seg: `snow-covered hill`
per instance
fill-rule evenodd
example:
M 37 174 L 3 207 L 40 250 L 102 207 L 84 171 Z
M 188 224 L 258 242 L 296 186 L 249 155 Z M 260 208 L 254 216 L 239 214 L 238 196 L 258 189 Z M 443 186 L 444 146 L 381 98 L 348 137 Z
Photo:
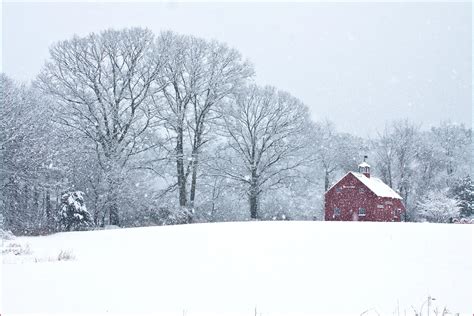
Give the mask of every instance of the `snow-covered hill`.
M 26 313 L 47 314 L 82 314 L 135 315 L 139 313 L 158 315 L 208 315 L 253 315 L 255 306 L 261 315 L 359 315 L 367 310 L 385 315 L 414 314 L 414 309 L 419 311 L 429 295 L 437 299 L 431 302 L 432 309 L 447 306 L 450 311 L 472 314 L 473 288 L 473 230 L 472 225 L 412 224 L 400 223 L 282 222 L 249 222 L 243 223 L 200 224 L 192 225 L 64 233 L 43 237 L 18 238 L 3 244 L 15 243 L 30 247 L 31 253 L 23 255 L 4 255 L 2 273 L 2 315 Z M 68 251 L 75 256 L 74 260 L 56 261 L 60 251 Z M 427 304 L 423 305 L 423 313 L 427 312 Z

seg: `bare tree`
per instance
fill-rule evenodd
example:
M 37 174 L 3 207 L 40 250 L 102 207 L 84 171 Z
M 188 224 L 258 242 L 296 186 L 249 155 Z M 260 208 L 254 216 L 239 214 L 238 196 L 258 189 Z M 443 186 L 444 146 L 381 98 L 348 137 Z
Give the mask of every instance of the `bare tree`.
M 332 122 L 328 121 L 314 123 L 310 132 L 312 136 L 311 141 L 313 149 L 314 160 L 324 174 L 324 191 L 327 191 L 334 176 L 338 171 L 346 172 L 355 168 L 363 155 L 367 153 L 367 149 L 363 139 L 351 135 L 338 132 Z
M 411 194 L 415 190 L 416 174 L 416 168 L 418 164 L 418 153 L 420 145 L 420 137 L 419 126 L 407 120 L 398 120 L 392 122 L 388 125 L 375 143 L 375 150 L 377 161 L 377 167 L 381 173 L 383 180 L 403 197 L 406 208 L 409 210 L 414 204 L 411 203 Z M 408 219 L 408 212 L 405 212 L 405 220 Z
M 36 128 L 41 120 L 41 116 L 30 90 L 26 86 L 17 84 L 2 73 L 0 77 L 0 126 L 1 130 L 0 137 L 0 207 L 3 211 L 3 218 L 5 227 L 14 231 L 19 228 L 25 229 L 25 222 L 30 222 L 29 218 L 35 214 L 26 214 L 29 210 L 29 187 L 33 184 L 32 180 L 35 176 L 35 171 L 41 164 L 39 157 L 38 147 L 33 139 L 38 140 L 41 135 L 35 135 Z
M 377 162 L 376 167 L 380 173 L 382 180 L 386 183 L 393 188 L 393 182 L 395 158 L 396 151 L 395 146 L 396 139 L 391 135 L 391 132 L 388 126 L 386 126 L 383 133 L 378 133 L 378 139 L 374 143 L 376 158 Z
M 51 111 L 49 107 L 49 101 L 42 96 L 38 91 L 26 85 L 20 85 L 1 74 L 0 79 L 0 139 L 0 206 L 4 211 L 5 226 L 15 232 L 30 233 L 36 232 L 39 227 L 46 222 L 42 214 L 45 210 L 47 219 L 51 219 L 52 210 L 51 191 L 60 174 L 50 163 L 59 152 L 52 144 L 57 143 L 57 131 L 51 128 Z
M 38 78 L 37 85 L 57 101 L 58 122 L 68 127 L 79 131 L 89 139 L 95 147 L 98 161 L 104 172 L 108 186 L 108 205 L 110 224 L 119 225 L 119 206 L 117 202 L 118 190 L 123 169 L 131 157 L 150 148 L 144 139 L 145 131 L 152 125 L 153 111 L 151 96 L 161 89 L 156 86 L 156 79 L 161 70 L 161 54 L 155 50 L 153 33 L 145 29 L 133 28 L 119 31 L 110 30 L 80 38 L 76 36 L 72 39 L 57 43 L 50 50 L 50 59 L 46 64 Z
M 278 91 L 272 87 L 261 88 L 253 85 L 238 93 L 223 109 L 222 121 L 227 140 L 227 155 L 225 150 L 218 152 L 218 170 L 225 176 L 245 185 L 249 201 L 250 217 L 254 219 L 258 218 L 259 199 L 264 190 L 283 184 L 289 178 L 292 171 L 301 166 L 308 160 L 309 155 L 304 152 L 306 148 L 306 138 L 309 118 L 307 108 L 302 102 L 285 92 Z
M 431 132 L 420 132 L 420 140 L 416 155 L 417 164 L 416 167 L 416 182 L 417 196 L 423 196 L 428 190 L 432 190 L 437 188 L 440 189 L 446 185 L 445 179 L 446 175 L 442 172 L 444 168 L 443 152 L 441 147 L 439 146 L 437 137 Z
M 324 174 L 324 191 L 328 190 L 330 183 L 332 174 L 339 168 L 338 157 L 340 157 L 339 148 L 336 138 L 337 137 L 335 128 L 333 122 L 325 121 L 315 125 L 314 131 L 314 148 L 316 159 L 315 159 L 320 165 Z
M 452 122 L 443 122 L 437 127 L 433 127 L 431 130 L 435 137 L 436 142 L 438 143 L 442 150 L 441 156 L 446 174 L 446 182 L 448 185 L 452 184 L 453 176 L 461 177 L 468 173 L 469 173 L 469 168 L 465 168 L 459 161 L 471 159 L 472 131 L 463 125 L 451 123 Z
M 183 36 L 168 32 L 161 34 L 157 42 L 158 47 L 168 47 L 168 55 L 163 71 L 164 76 L 159 79 L 164 88 L 163 97 L 156 100 L 160 110 L 158 116 L 164 121 L 167 132 L 169 157 L 175 160 L 178 192 L 179 192 L 179 206 L 193 208 L 195 197 L 200 153 L 205 143 L 209 140 L 207 136 L 215 115 L 214 109 L 218 103 L 235 91 L 253 74 L 253 70 L 249 63 L 243 60 L 239 52 L 215 41 L 209 42 L 190 36 Z M 189 199 L 187 190 L 188 178 L 191 173 L 191 183 Z
M 397 121 L 393 123 L 394 132 L 393 136 L 395 140 L 395 162 L 397 170 L 397 184 L 395 188 L 402 196 L 405 202 L 405 206 L 409 209 L 411 205 L 409 199 L 414 187 L 416 160 L 419 143 L 419 126 L 408 121 L 407 119 L 403 121 Z M 405 212 L 405 220 L 407 220 L 407 212 Z

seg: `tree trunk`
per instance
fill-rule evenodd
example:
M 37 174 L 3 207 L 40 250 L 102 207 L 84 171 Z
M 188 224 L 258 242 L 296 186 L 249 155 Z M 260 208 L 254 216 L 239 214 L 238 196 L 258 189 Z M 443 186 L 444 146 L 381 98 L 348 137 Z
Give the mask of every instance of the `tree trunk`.
M 193 151 L 192 156 L 193 160 L 192 161 L 192 176 L 190 192 L 190 204 L 191 208 L 194 208 L 195 195 L 197 182 L 197 171 L 198 165 L 199 159 L 198 161 L 199 150 L 202 144 L 202 136 L 205 114 L 196 118 L 196 129 L 194 133 Z M 197 111 L 196 108 L 195 106 L 195 111 Z
M 257 170 L 252 170 L 252 175 L 249 193 L 250 215 L 251 219 L 257 219 L 258 217 L 258 200 L 259 190 L 258 177 L 256 171 Z
M 109 224 L 118 226 L 120 225 L 119 210 L 118 198 L 119 194 L 119 185 L 120 181 L 117 170 L 112 169 L 110 174 L 108 176 L 108 199 L 107 197 L 108 204 L 109 220 Z
M 106 212 L 102 212 L 100 227 L 105 227 L 105 224 Z
M 25 183 L 23 192 L 22 207 L 22 212 L 27 213 L 29 213 L 29 188 L 27 184 L 26 185 Z
M 35 186 L 33 192 L 33 211 L 35 215 L 35 219 L 36 217 L 40 222 L 42 219 L 43 214 L 40 213 L 39 202 L 39 198 L 40 194 L 37 186 Z M 37 223 L 34 224 L 37 225 Z
M 178 188 L 179 192 L 179 205 L 182 207 L 186 207 L 187 203 L 186 190 L 186 179 L 184 167 L 184 160 L 183 137 L 183 129 L 179 128 L 178 130 L 176 150 L 177 175 Z
M 409 220 L 407 212 L 408 208 L 408 193 L 409 192 L 405 191 L 404 198 L 406 210 L 404 214 L 405 214 L 404 219 L 405 223 L 406 222 Z M 413 221 L 413 219 L 410 220 Z
M 391 166 L 389 166 L 388 171 L 388 179 L 390 188 L 393 188 L 392 174 L 391 170 Z
M 17 213 L 19 199 L 18 198 L 19 189 L 16 184 L 14 176 L 10 176 L 9 181 L 7 188 L 7 193 L 8 199 L 6 203 L 8 206 L 7 212 L 5 212 L 4 217 L 4 227 L 8 230 L 14 231 L 16 227 L 17 223 L 17 217 L 18 211 Z
M 328 189 L 329 187 L 329 174 L 326 170 L 325 175 L 325 193 Z
M 258 217 L 258 199 L 256 195 L 251 193 L 250 198 L 249 196 L 250 210 L 250 215 L 251 219 L 257 219 Z
M 215 222 L 215 202 L 213 199 L 211 209 L 211 222 Z
M 219 195 L 217 187 L 217 179 L 215 179 L 214 182 L 212 192 L 212 199 L 211 216 L 211 221 L 213 222 L 215 221 L 216 205 L 216 201 Z
M 67 232 L 71 231 L 72 227 L 72 222 L 69 220 L 66 225 L 66 231 L 69 231 Z
M 51 221 L 52 214 L 51 213 L 51 200 L 50 191 L 48 188 L 46 191 L 46 198 L 45 204 L 46 217 L 49 224 Z
M 98 201 L 98 196 L 99 195 L 95 194 L 94 205 L 93 219 L 94 225 L 99 226 L 99 218 Z
M 119 211 L 118 206 L 116 201 L 113 201 L 110 206 L 109 209 L 109 221 L 110 225 L 114 225 L 118 226 L 120 225 L 119 216 Z
M 193 208 L 194 208 L 195 195 L 197 180 L 197 167 L 198 163 L 197 159 L 197 155 L 196 154 L 193 158 L 192 173 L 191 185 L 190 192 L 190 207 Z

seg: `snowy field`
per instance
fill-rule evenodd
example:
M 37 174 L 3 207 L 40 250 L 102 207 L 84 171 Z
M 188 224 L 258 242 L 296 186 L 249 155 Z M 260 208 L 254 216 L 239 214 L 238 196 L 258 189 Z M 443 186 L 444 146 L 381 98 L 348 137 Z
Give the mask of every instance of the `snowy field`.
M 431 303 L 433 316 L 436 306 L 441 311 L 446 305 L 450 311 L 468 315 L 473 314 L 473 225 L 325 222 L 250 222 L 242 223 L 198 224 L 192 225 L 64 233 L 43 237 L 26 237 L 4 242 L 4 247 L 13 242 L 30 247 L 30 253 L 23 255 L 4 255 L 2 269 L 2 315 L 25 314 L 43 314 L 134 315 L 138 314 L 203 316 L 216 315 L 254 315 L 254 306 L 262 316 L 299 315 L 359 315 L 369 309 L 365 315 L 398 315 L 414 315 L 413 309 L 420 310 L 428 295 L 437 299 Z M 68 250 L 76 257 L 72 260 L 56 261 L 60 250 Z M 423 314 L 427 313 L 427 304 L 423 305 Z

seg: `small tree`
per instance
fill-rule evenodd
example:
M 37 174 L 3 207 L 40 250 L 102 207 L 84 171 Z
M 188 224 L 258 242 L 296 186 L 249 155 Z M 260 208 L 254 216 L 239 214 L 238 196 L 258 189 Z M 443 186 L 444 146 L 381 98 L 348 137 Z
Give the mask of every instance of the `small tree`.
M 458 216 L 460 211 L 459 202 L 457 199 L 449 197 L 446 191 L 431 191 L 423 198 L 418 203 L 418 213 L 420 217 L 425 219 L 431 222 L 441 223 L 445 223 L 454 217 Z
M 61 228 L 65 228 L 67 231 L 76 230 L 82 227 L 93 225 L 92 217 L 86 208 L 83 197 L 84 193 L 80 191 L 73 191 L 64 193 L 61 198 L 61 204 L 59 214 L 59 221 Z

